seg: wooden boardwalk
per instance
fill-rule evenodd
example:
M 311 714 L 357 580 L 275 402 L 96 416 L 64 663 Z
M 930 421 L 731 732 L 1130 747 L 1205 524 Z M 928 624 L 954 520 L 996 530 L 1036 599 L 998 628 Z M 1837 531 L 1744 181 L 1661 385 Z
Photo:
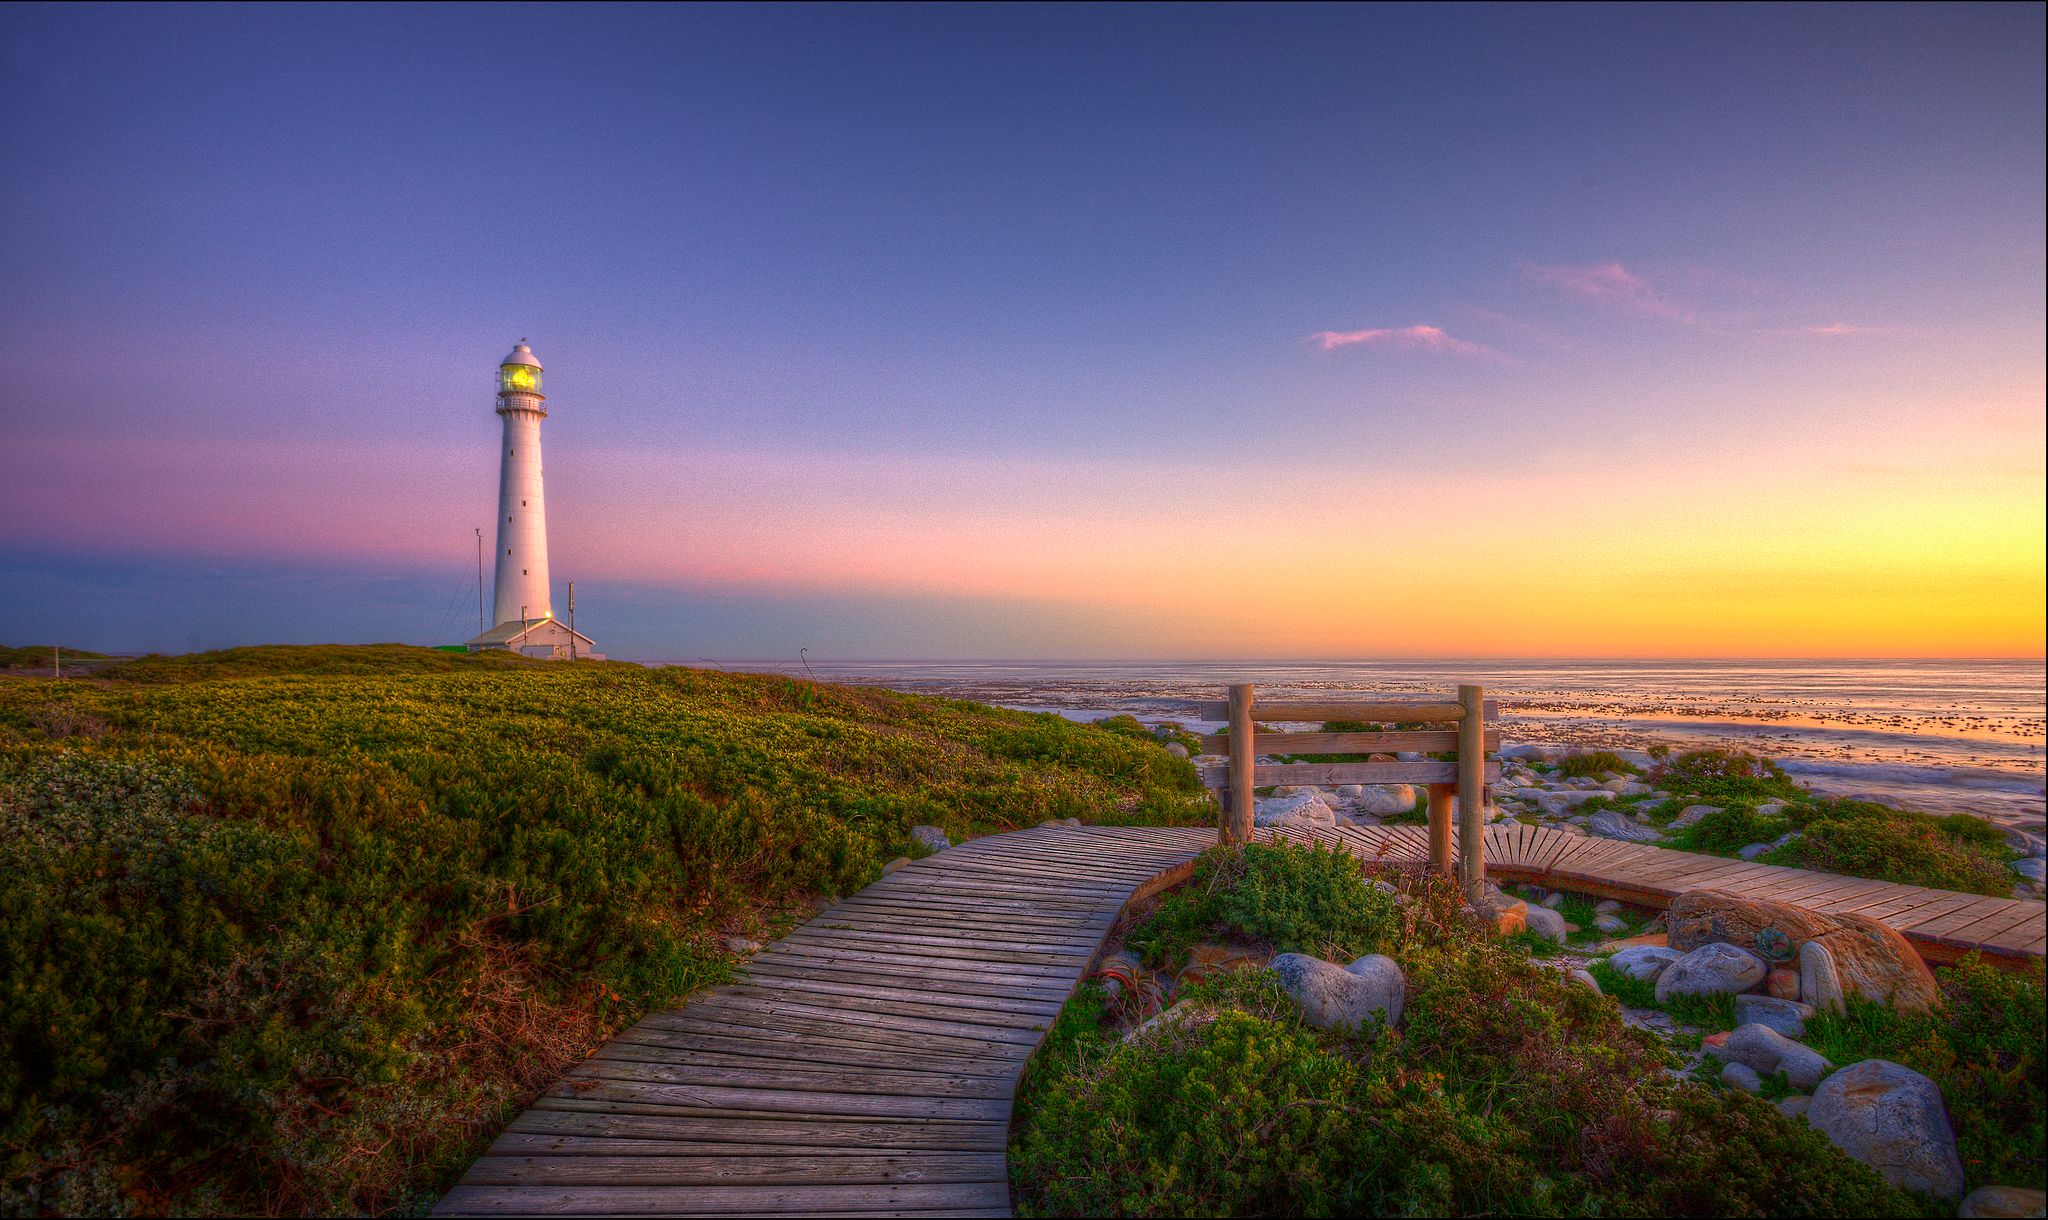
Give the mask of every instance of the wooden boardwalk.
M 900 870 L 827 910 L 751 960 L 741 982 L 700 992 L 682 1008 L 651 1015 L 607 1044 L 519 1116 L 435 1210 L 440 1215 L 606 1215 L 1009 1216 L 1005 1154 L 1011 1103 L 1022 1069 L 1128 903 L 1178 881 L 1217 834 L 1206 828 L 1048 827 L 973 840 Z M 1488 874 L 1661 907 L 1686 890 L 1707 887 L 1833 912 L 1868 914 L 1897 928 L 1933 961 L 1979 949 L 2013 962 L 2043 955 L 2043 904 L 1935 891 L 1501 824 L 1484 830 Z M 1345 828 L 1282 835 L 1342 847 L 1367 861 L 1421 868 L 1428 856 L 1426 827 Z
M 743 981 L 697 994 L 681 1009 L 653 1014 L 609 1043 L 521 1115 L 435 1209 L 442 1215 L 1010 1215 L 1006 1149 L 1011 1101 L 1023 1067 L 1128 902 L 1172 882 L 1216 834 L 1208 829 L 1048 827 L 973 840 L 899 870 L 821 914 L 749 961 Z
M 1689 889 L 1714 889 L 1745 897 L 1786 902 L 1823 914 L 1861 914 L 1898 929 L 1929 962 L 1953 962 L 1974 951 L 2013 965 L 2042 957 L 2048 941 L 2048 908 L 2039 902 L 1959 893 L 1573 835 L 1553 829 L 1510 822 L 1491 825 L 1484 830 L 1484 861 L 1489 879 L 1528 882 L 1661 908 Z M 1423 867 L 1429 854 L 1426 827 L 1346 827 L 1312 833 L 1289 832 L 1287 837 L 1342 846 L 1362 858 L 1413 868 Z

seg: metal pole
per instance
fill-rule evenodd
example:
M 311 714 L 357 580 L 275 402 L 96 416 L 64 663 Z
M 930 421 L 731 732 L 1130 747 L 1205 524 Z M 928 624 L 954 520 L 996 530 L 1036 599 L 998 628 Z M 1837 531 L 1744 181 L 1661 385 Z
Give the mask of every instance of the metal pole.
M 576 658 L 576 638 L 574 622 L 575 606 L 573 581 L 569 581 L 568 586 L 568 606 L 570 638 L 570 658 L 573 662 Z
M 53 678 L 61 678 L 61 663 L 60 646 L 53 645 Z

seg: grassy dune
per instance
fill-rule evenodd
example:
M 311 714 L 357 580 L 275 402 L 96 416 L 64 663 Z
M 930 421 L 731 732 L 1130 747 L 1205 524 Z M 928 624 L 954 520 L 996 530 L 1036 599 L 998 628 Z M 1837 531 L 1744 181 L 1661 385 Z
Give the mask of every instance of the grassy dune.
M 119 663 L 81 681 L 0 676 L 0 1094 L 0 1211 L 382 1212 L 416 1210 L 432 1199 L 525 1098 L 625 1022 L 728 973 L 720 931 L 759 932 L 872 879 L 922 822 L 960 838 L 1072 815 L 1094 822 L 1178 822 L 1202 818 L 1194 770 L 1144 736 L 963 703 L 763 676 L 458 655 L 394 647 L 253 649 Z

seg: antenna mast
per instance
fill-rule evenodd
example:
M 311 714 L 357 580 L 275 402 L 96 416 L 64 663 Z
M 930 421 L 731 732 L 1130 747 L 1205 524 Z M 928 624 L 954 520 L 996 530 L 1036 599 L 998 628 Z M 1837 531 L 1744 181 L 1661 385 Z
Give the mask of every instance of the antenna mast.
M 570 638 L 570 658 L 573 662 L 576 658 L 576 638 L 574 622 L 575 608 L 573 580 L 568 585 L 568 607 Z

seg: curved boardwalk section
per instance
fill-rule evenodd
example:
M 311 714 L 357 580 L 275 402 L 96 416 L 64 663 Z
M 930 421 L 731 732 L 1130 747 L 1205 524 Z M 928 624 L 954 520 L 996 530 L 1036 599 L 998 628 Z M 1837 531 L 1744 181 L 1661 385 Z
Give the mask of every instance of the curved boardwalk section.
M 1011 1101 L 1022 1069 L 1127 903 L 1174 880 L 1216 834 L 1208 829 L 1048 827 L 974 840 L 899 870 L 824 912 L 750 960 L 741 983 L 705 990 L 681 1008 L 649 1016 L 598 1051 L 521 1115 L 435 1210 L 442 1215 L 902 1215 L 1009 1216 L 1005 1153 Z
M 1489 878 L 1530 882 L 1662 908 L 1689 889 L 1713 889 L 1748 898 L 1785 902 L 1823 914 L 1861 914 L 1894 927 L 1930 962 L 1951 962 L 1973 952 L 2013 965 L 2042 957 L 2048 941 L 2048 909 L 2040 902 L 1952 892 L 1576 835 L 1518 823 L 1502 823 L 1484 829 L 1484 854 Z M 1340 845 L 1363 858 L 1415 869 L 1425 864 L 1429 852 L 1426 827 L 1398 826 L 1291 832 L 1287 837 Z

